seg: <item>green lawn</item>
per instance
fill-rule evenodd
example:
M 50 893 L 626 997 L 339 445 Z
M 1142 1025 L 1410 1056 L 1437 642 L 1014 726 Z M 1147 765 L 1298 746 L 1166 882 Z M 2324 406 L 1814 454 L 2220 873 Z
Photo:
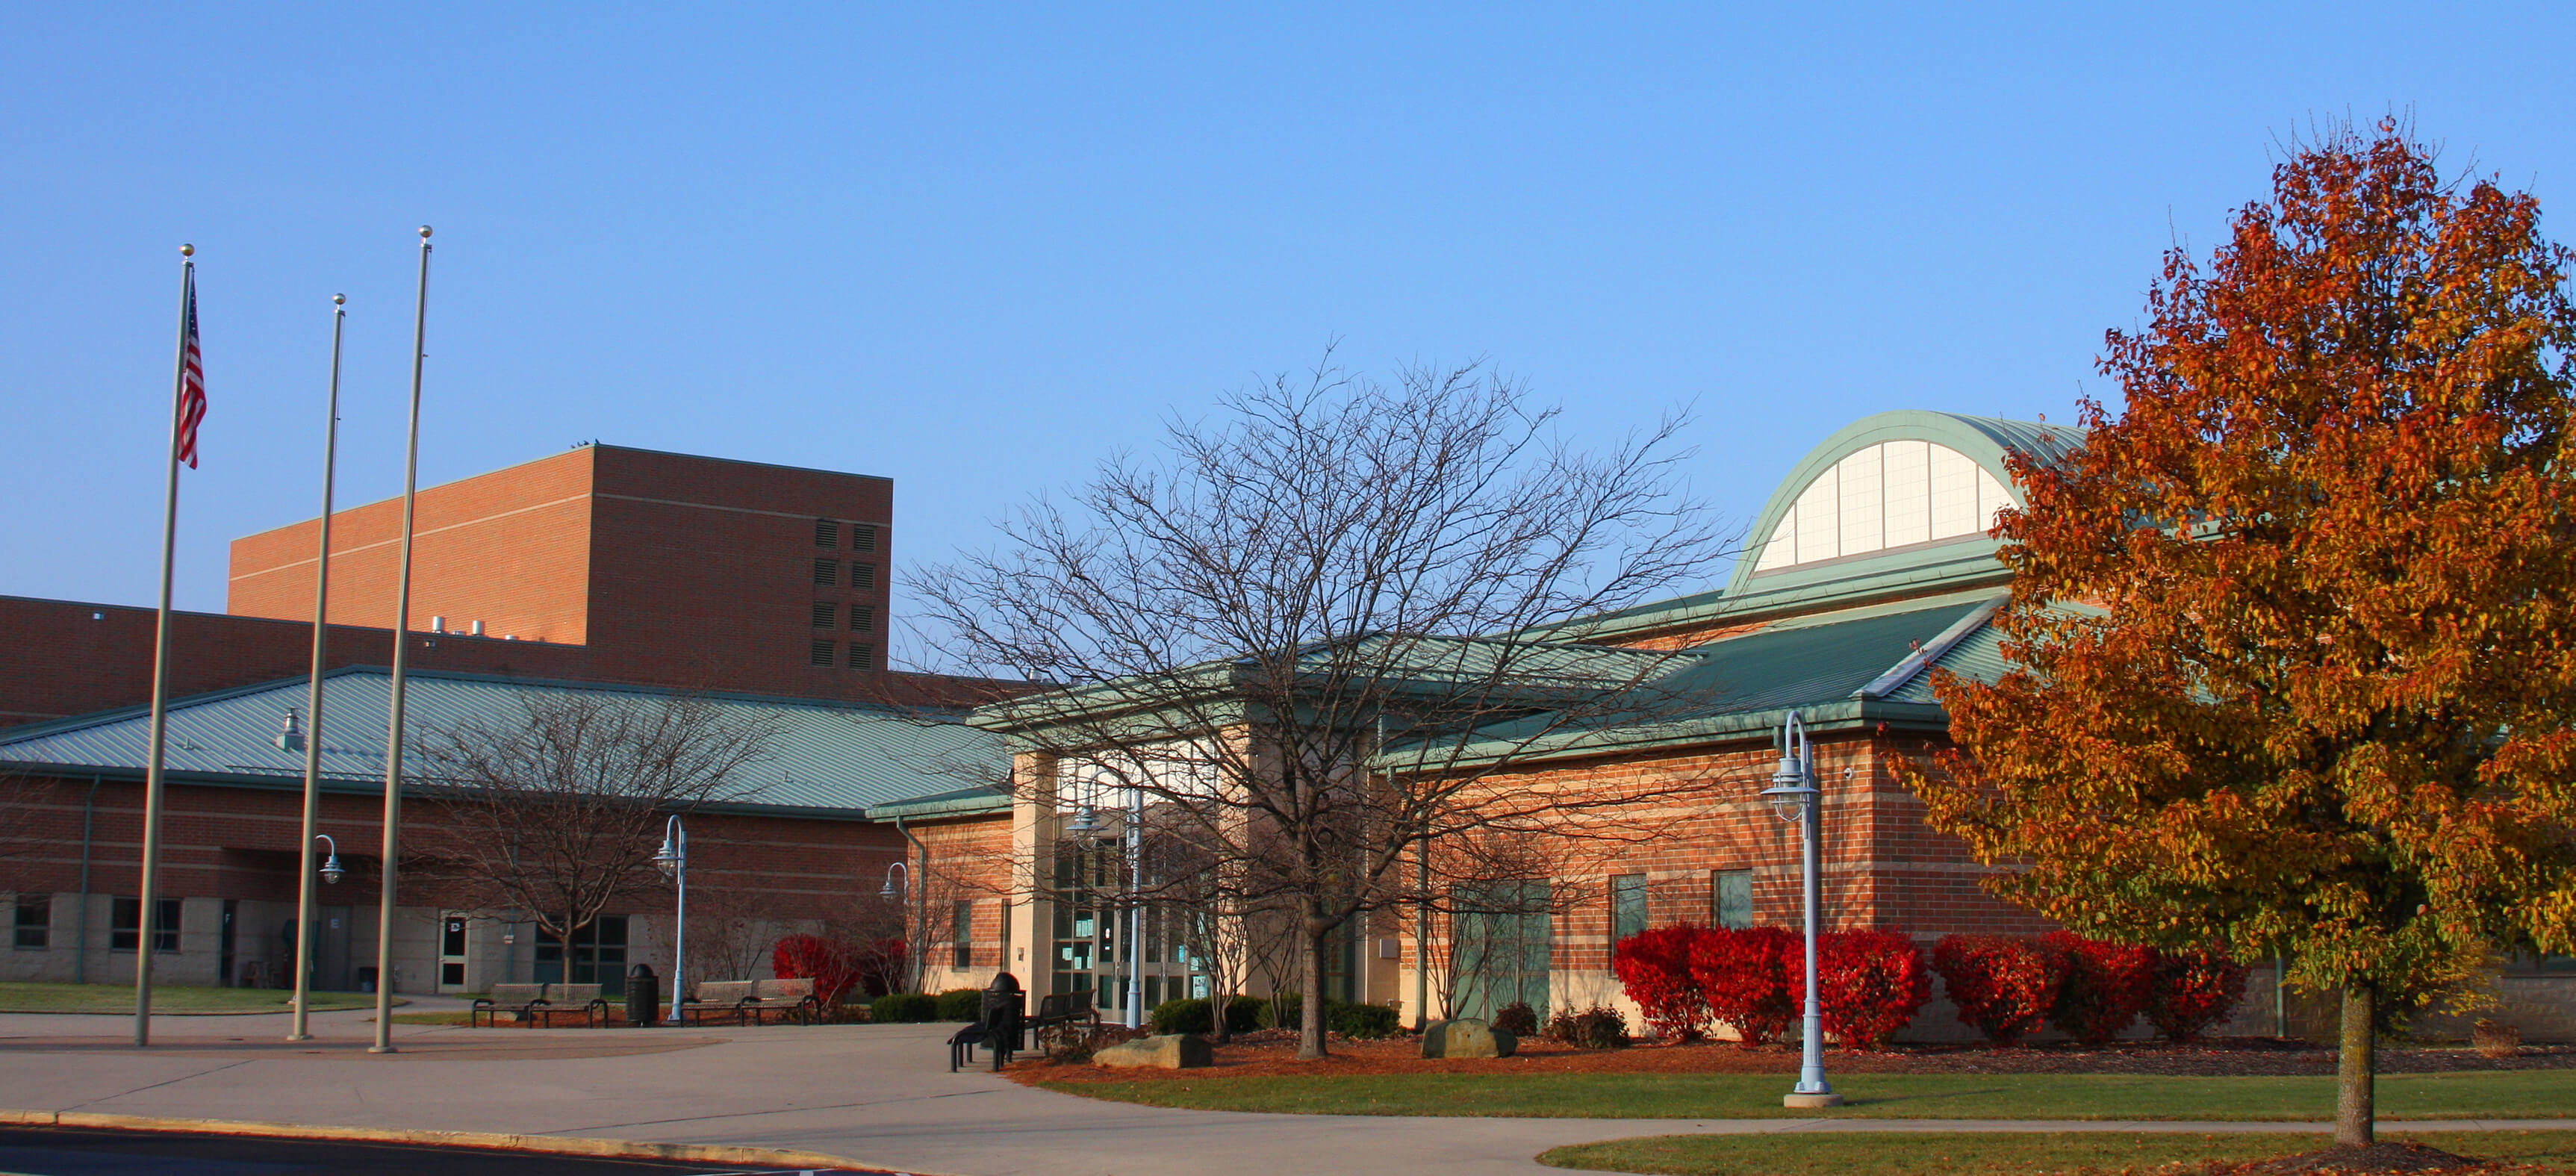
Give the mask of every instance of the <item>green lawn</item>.
M 1691 1176 L 1942 1176 L 1962 1172 L 2022 1176 L 2085 1169 L 2119 1171 L 2204 1162 L 2255 1160 L 2313 1150 L 2327 1143 L 2322 1135 L 2219 1135 L 2128 1133 L 1876 1133 L 1800 1132 L 1791 1134 L 1663 1136 L 1616 1140 L 1553 1149 L 1537 1157 L 1541 1163 L 1568 1168 Z M 2576 1132 L 2550 1132 L 2383 1134 L 2384 1139 L 2407 1139 L 2475 1158 L 2512 1160 L 2556 1171 L 2576 1171 Z
M 75 984 L 0 982 L 0 1012 L 27 1013 L 132 1013 L 135 1005 L 133 984 Z M 291 993 L 283 990 L 154 985 L 152 1010 L 157 1014 L 247 1014 L 291 1011 Z M 370 993 L 312 993 L 310 1009 L 317 1011 L 372 1007 L 376 998 Z
M 2111 1075 L 1850 1074 L 1833 1080 L 1850 1103 L 1830 1111 L 1788 1111 L 1779 1102 L 1793 1080 L 1788 1075 L 1560 1074 L 1447 1074 L 1177 1078 L 1139 1081 L 1043 1083 L 1050 1089 L 1097 1098 L 1192 1109 L 1333 1114 L 1636 1118 L 1733 1118 L 1811 1116 L 1870 1118 L 2315 1120 L 2332 1118 L 2334 1079 L 2330 1076 L 2193 1078 Z M 2552 1118 L 2576 1114 L 2576 1069 L 2382 1076 L 2378 1085 L 2379 1113 L 2392 1118 Z

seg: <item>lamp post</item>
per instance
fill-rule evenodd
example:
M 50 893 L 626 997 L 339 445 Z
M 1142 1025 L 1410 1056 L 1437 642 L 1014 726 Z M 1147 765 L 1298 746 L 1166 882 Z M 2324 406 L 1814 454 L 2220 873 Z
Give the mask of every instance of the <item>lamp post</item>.
M 885 880 L 878 893 L 879 899 L 897 902 L 899 919 L 911 890 L 912 872 L 907 861 L 899 859 L 888 864 Z M 926 906 L 922 922 L 909 924 L 905 937 L 907 989 L 917 991 L 921 986 L 919 981 L 921 952 L 927 945 L 914 943 L 915 938 L 926 940 Z
M 315 906 L 309 883 L 303 883 L 299 906 L 296 948 L 292 1027 L 288 1041 L 309 1041 L 310 952 L 312 941 L 310 923 Z M 305 843 L 304 858 L 309 863 L 311 840 L 320 840 L 326 847 L 326 856 L 316 872 L 325 884 L 337 884 L 346 874 L 336 855 L 336 844 L 328 834 L 316 834 Z
M 1802 827 L 1802 889 L 1805 993 L 1800 1077 L 1792 1092 L 1784 1097 L 1784 1107 L 1802 1109 L 1836 1106 L 1844 1102 L 1825 1079 L 1822 1063 L 1821 1017 L 1818 972 L 1818 929 L 1820 898 L 1819 801 L 1811 746 L 1795 711 L 1785 719 L 1781 737 L 1782 757 L 1772 778 L 1774 786 L 1761 793 L 1781 819 Z
M 652 862 L 662 876 L 675 882 L 677 888 L 672 975 L 672 999 L 667 1020 L 675 1024 L 680 1023 L 684 1012 L 683 1001 L 684 993 L 683 980 L 685 937 L 687 842 L 685 827 L 679 815 L 673 814 L 666 820 L 666 838 Z M 567 967 L 571 960 L 567 952 Z
M 1124 842 L 1129 868 L 1129 895 L 1130 933 L 1128 939 L 1129 958 L 1126 1027 L 1137 1030 L 1143 1026 L 1143 1016 L 1144 906 L 1142 898 L 1142 871 L 1141 848 L 1144 796 L 1142 788 L 1130 788 L 1129 816 L 1124 833 Z

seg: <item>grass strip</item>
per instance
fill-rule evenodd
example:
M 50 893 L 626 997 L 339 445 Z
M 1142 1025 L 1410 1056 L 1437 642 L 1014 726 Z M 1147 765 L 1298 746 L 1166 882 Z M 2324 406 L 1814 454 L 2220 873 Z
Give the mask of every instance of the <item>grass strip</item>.
M 0 1013 L 132 1013 L 135 1004 L 132 984 L 80 984 L 0 981 Z M 291 992 L 285 990 L 163 985 L 153 985 L 154 1014 L 201 1015 L 279 1013 L 291 1011 Z M 311 993 L 311 1010 L 324 1011 L 373 1007 L 375 996 L 361 993 Z
M 2004 1133 L 1801 1132 L 1784 1134 L 1651 1136 L 1560 1147 L 1539 1155 L 1540 1163 L 1562 1168 L 1685 1176 L 1942 1176 L 1964 1172 L 2016 1176 L 2076 1172 L 2147 1172 L 2173 1165 L 2190 1171 L 2205 1163 L 2260 1160 L 2314 1150 L 2327 1143 L 2319 1134 L 2214 1134 L 2110 1132 Z M 2549 1171 L 2576 1172 L 2576 1131 L 2383 1133 L 2382 1138 L 2411 1140 L 2474 1158 L 2532 1164 Z
M 2138 1119 L 2251 1121 L 2332 1119 L 2335 1079 L 2330 1076 L 2197 1077 L 2036 1074 L 1852 1074 L 1833 1080 L 1849 1103 L 1829 1111 L 1789 1111 L 1779 1103 L 1792 1080 L 1785 1075 L 1592 1073 L 1505 1075 L 1444 1074 L 1187 1077 L 1119 1082 L 1041 1083 L 1049 1089 L 1096 1098 L 1184 1109 L 1319 1114 L 1589 1118 L 1777 1118 Z M 2555 1118 L 2576 1113 L 2576 1069 L 2382 1076 L 2378 1084 L 2378 1110 L 2384 1118 Z

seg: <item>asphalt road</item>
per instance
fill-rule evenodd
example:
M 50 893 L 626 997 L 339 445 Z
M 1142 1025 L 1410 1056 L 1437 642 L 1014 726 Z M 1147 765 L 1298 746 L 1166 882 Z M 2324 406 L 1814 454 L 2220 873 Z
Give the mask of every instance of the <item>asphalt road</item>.
M 782 1176 L 799 1170 L 724 1168 L 689 1162 L 597 1158 L 449 1147 L 58 1128 L 0 1128 L 0 1176 L 262 1176 L 293 1173 L 365 1173 L 387 1176 Z

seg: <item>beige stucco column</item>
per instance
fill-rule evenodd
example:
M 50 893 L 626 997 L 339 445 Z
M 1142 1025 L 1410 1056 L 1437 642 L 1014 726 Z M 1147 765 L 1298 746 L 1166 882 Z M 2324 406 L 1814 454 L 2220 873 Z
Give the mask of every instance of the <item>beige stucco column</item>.
M 1024 990 L 1037 995 L 1051 991 L 1053 905 L 1044 898 L 1054 868 L 1052 856 L 1060 822 L 1055 799 L 1058 772 L 1057 757 L 1045 752 L 1025 752 L 1014 755 L 1009 895 L 1013 908 L 1005 954 L 1006 967 L 1020 980 Z

